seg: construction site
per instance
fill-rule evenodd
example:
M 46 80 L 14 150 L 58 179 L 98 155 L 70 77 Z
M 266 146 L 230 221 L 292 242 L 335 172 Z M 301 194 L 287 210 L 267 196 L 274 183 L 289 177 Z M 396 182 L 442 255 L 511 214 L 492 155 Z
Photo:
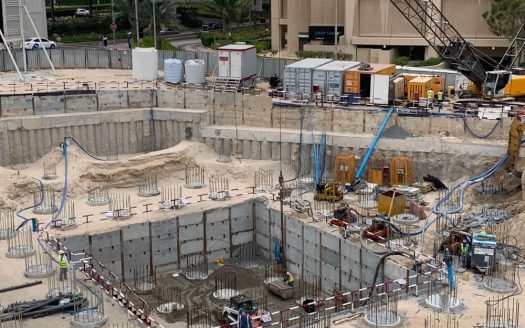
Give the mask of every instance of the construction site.
M 516 67 L 525 46 L 525 24 L 520 30 L 499 62 L 480 53 L 460 36 L 442 14 L 425 1 L 392 1 L 413 26 L 431 24 L 423 36 L 452 69 L 423 69 L 325 59 L 285 60 L 256 58 L 255 47 L 240 43 L 222 47 L 214 55 L 137 48 L 130 51 L 79 49 L 2 50 L 0 57 L 0 202 L 0 304 L 0 328 L 39 327 L 193 327 L 312 327 L 517 328 L 523 325 L 523 276 L 525 231 L 520 228 L 525 217 L 525 154 L 519 155 L 524 131 L 525 95 L 523 68 Z

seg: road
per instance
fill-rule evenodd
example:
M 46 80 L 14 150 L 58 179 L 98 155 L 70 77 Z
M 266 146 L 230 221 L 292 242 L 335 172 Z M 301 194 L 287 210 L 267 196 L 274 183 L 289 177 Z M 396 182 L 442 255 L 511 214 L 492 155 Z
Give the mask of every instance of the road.
M 171 45 L 178 47 L 188 51 L 203 52 L 215 52 L 215 50 L 206 47 L 202 45 L 201 40 L 198 38 L 195 38 L 191 39 L 183 40 L 171 41 Z

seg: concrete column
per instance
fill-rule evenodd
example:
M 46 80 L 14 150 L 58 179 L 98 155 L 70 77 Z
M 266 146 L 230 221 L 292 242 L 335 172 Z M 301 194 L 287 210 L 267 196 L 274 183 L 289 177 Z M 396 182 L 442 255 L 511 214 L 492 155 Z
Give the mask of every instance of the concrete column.
M 219 155 L 221 155 L 223 150 L 223 139 L 217 138 L 214 141 L 214 148 L 215 152 Z
M 272 156 L 271 151 L 272 153 L 271 143 L 267 141 L 262 141 L 261 144 L 261 159 L 264 160 L 271 160 L 272 158 Z
M 21 152 L 22 149 L 21 140 L 20 130 L 16 130 L 12 131 L 9 131 L 8 136 L 9 142 L 9 146 L 11 157 L 10 164 L 17 164 L 21 163 L 22 159 Z
M 24 142 L 27 142 L 26 147 L 26 161 L 31 162 L 31 163 L 37 160 L 38 156 L 37 157 L 38 147 L 35 131 L 33 128 L 32 130 L 28 130 L 24 131 Z
M 36 135 L 37 149 L 37 153 L 38 157 L 39 157 L 43 156 L 46 152 L 44 138 L 44 129 L 39 129 L 37 130 L 36 131 Z M 1 153 L 0 151 L 0 155 L 1 157 Z
M 123 146 L 122 150 L 124 154 L 128 154 L 131 153 L 130 148 L 130 137 L 131 139 L 130 132 L 130 127 L 131 123 L 127 122 L 123 122 L 122 125 L 122 132 Z
M 191 138 L 197 141 L 202 141 L 200 126 L 201 125 L 197 122 L 192 122 L 192 131 L 193 137 Z
M 232 140 L 230 139 L 224 139 L 223 144 L 222 154 L 221 155 L 227 156 L 231 156 L 232 152 Z
M 10 155 L 9 154 L 9 147 L 7 135 L 7 132 L 0 132 L 0 165 L 5 166 L 9 164 Z
M 242 140 L 242 155 L 244 159 L 251 159 L 252 157 L 252 152 L 251 148 L 252 144 L 251 140 Z
M 214 149 L 215 145 L 215 142 L 213 138 L 209 138 L 209 137 L 205 139 L 205 143 L 208 148 L 213 149 Z
M 251 146 L 252 152 L 252 156 L 251 158 L 255 160 L 260 160 L 261 158 L 261 142 L 257 141 L 252 141 L 252 148 Z
M 289 165 L 291 162 L 291 144 L 287 142 L 283 142 L 282 145 L 282 160 L 284 164 Z
M 273 142 L 272 145 L 272 160 L 275 161 L 279 161 L 281 158 L 281 154 L 280 150 L 281 148 L 279 142 Z
M 172 121 L 172 133 L 173 145 L 174 145 L 178 144 L 181 140 L 180 138 L 179 123 L 176 121 Z

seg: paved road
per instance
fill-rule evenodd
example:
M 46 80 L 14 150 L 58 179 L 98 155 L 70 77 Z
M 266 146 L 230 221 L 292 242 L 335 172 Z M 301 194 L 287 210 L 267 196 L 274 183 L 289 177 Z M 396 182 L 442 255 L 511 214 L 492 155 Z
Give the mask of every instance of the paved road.
M 215 50 L 203 46 L 199 38 L 194 38 L 194 39 L 171 41 L 172 45 L 176 46 L 188 51 L 203 52 L 215 52 Z

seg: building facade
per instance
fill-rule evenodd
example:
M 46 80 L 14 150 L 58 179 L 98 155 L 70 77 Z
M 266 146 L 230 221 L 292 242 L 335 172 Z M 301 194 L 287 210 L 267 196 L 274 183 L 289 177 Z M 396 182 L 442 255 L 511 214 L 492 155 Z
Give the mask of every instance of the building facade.
M 12 43 L 16 47 L 21 46 L 22 36 L 24 39 L 38 36 L 34 29 L 31 22 L 35 25 L 36 29 L 42 38 L 48 38 L 45 0 L 2 0 L 2 5 L 1 7 L 2 13 L 1 17 L 2 21 L 1 28 L 8 43 Z M 20 3 L 23 7 L 25 5 L 29 13 L 30 19 L 24 9 L 20 7 Z
M 420 59 L 438 56 L 419 33 L 388 0 L 271 0 L 272 28 L 272 50 L 280 49 L 293 56 L 298 50 L 327 51 L 335 51 L 333 39 L 336 22 L 334 18 L 337 8 L 337 24 L 339 33 L 338 50 L 353 55 L 353 59 L 364 62 L 387 63 L 400 56 L 408 56 L 412 59 Z M 463 37 L 488 55 L 496 57 L 502 55 L 509 44 L 508 40 L 493 34 L 481 14 L 490 9 L 493 0 L 432 0 Z

